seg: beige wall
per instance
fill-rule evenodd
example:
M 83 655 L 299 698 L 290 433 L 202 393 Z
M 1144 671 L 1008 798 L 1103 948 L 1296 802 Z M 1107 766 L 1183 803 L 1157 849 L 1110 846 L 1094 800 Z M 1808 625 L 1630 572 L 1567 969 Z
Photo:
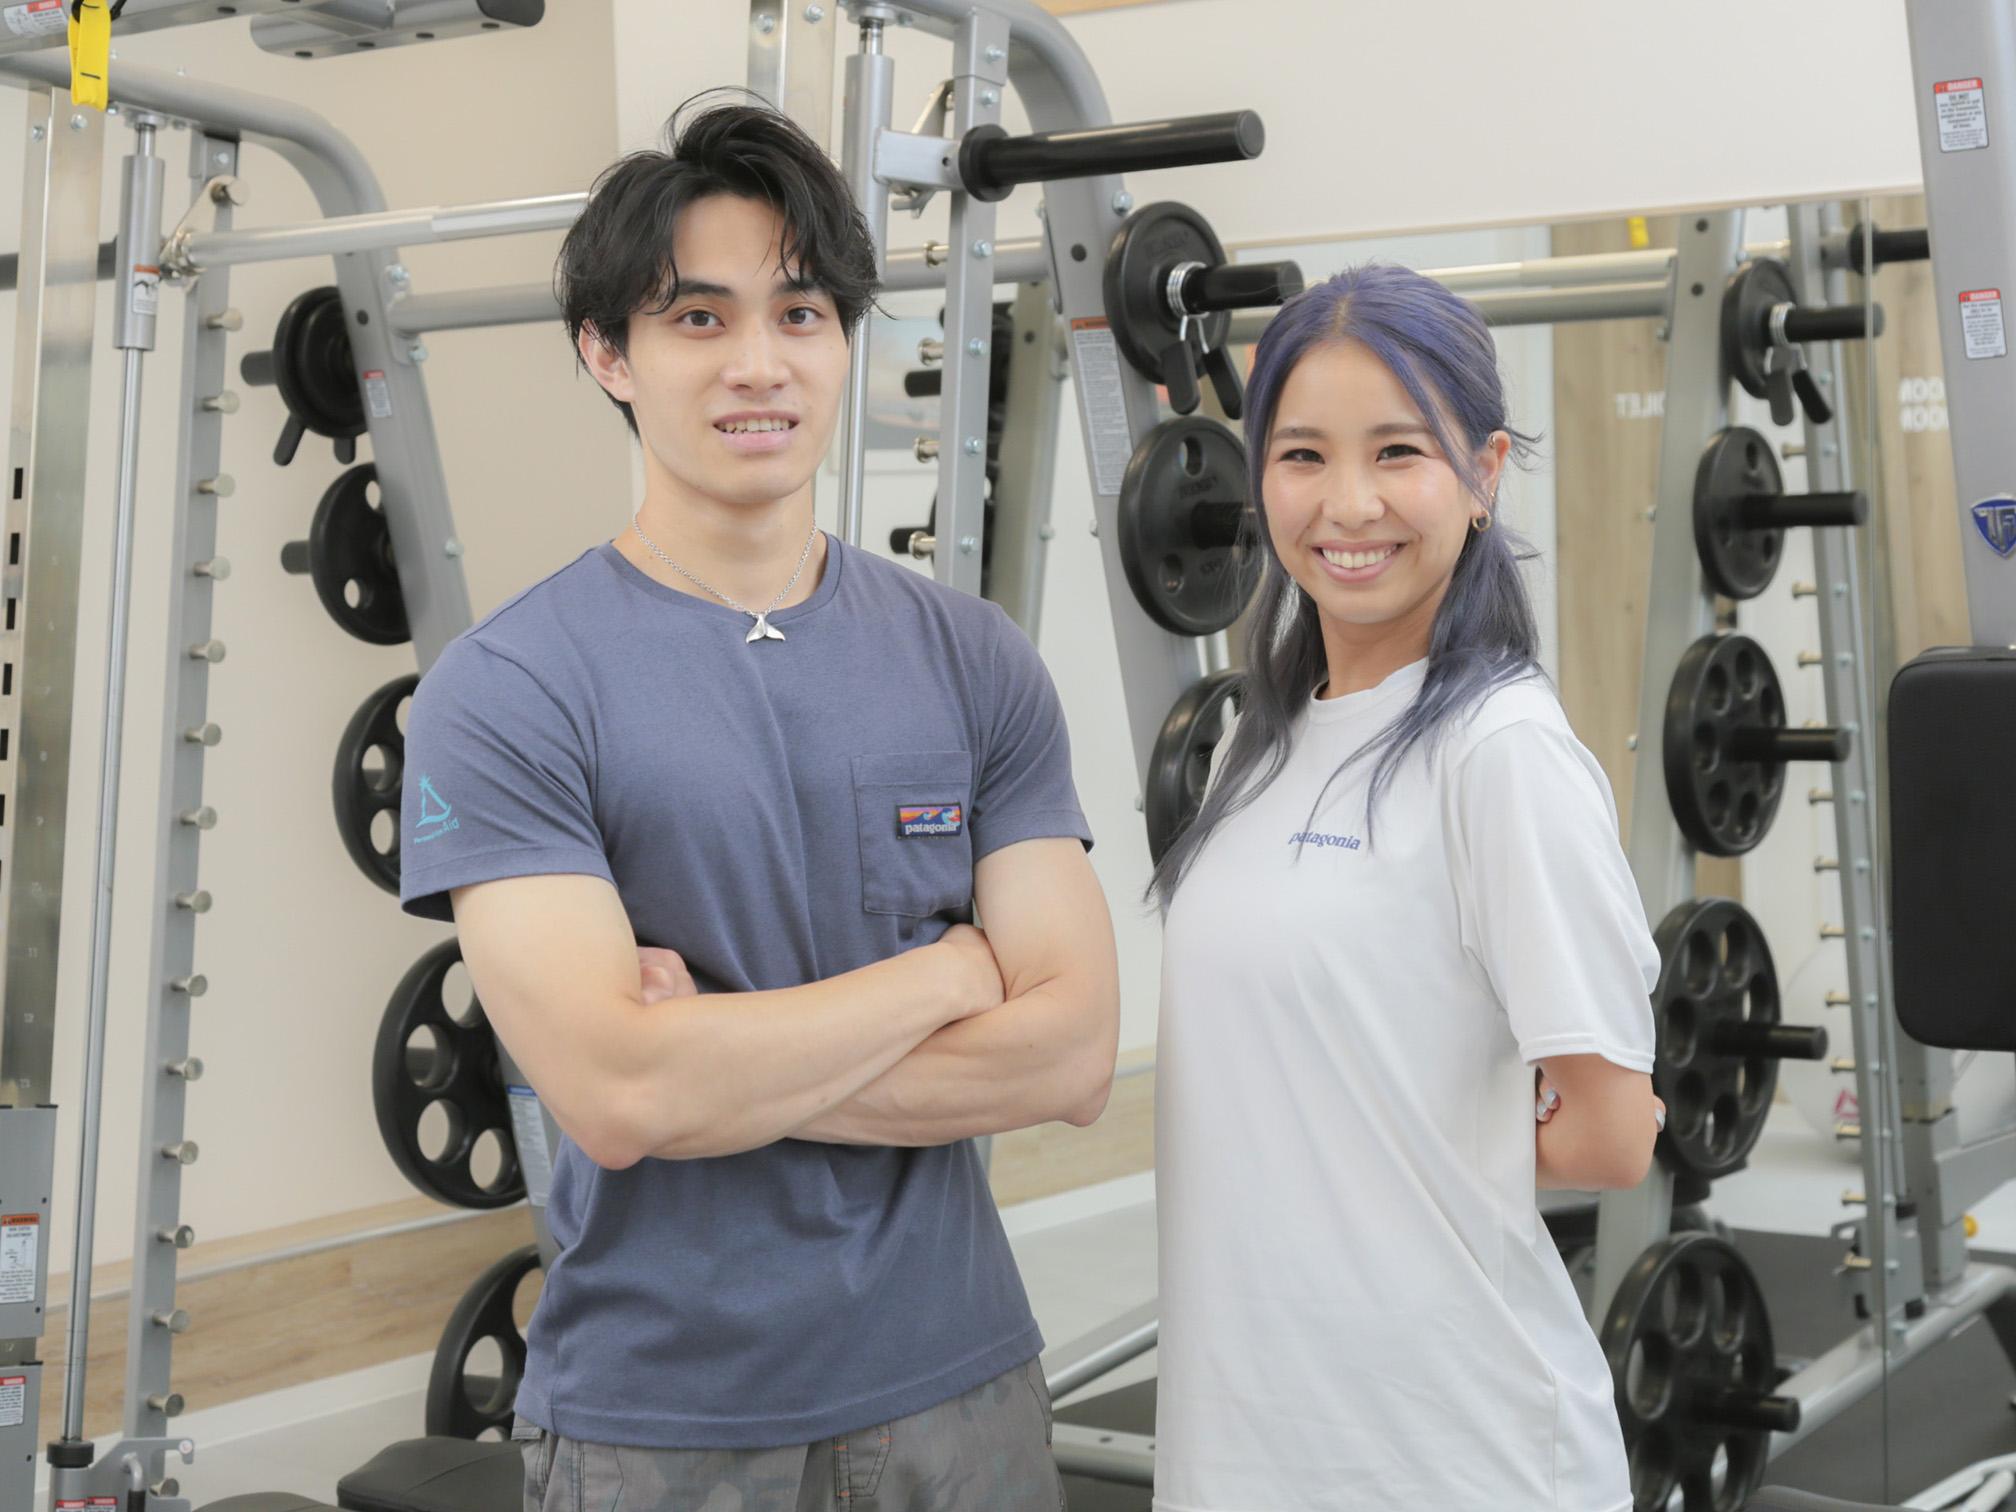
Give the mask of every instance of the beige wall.
M 372 648 L 347 638 L 324 615 L 308 582 L 280 572 L 280 545 L 304 534 L 319 495 L 339 473 L 327 443 L 312 437 L 284 471 L 269 457 L 284 415 L 274 390 L 246 388 L 235 376 L 241 354 L 265 346 L 287 300 L 331 276 L 327 259 L 234 269 L 231 296 L 247 319 L 229 360 L 245 408 L 225 426 L 225 467 L 240 487 L 220 511 L 220 549 L 236 570 L 216 594 L 216 632 L 230 652 L 212 678 L 211 711 L 226 737 L 207 762 L 206 796 L 222 819 L 204 845 L 202 880 L 217 902 L 198 930 L 198 964 L 213 988 L 197 1007 L 192 1046 L 209 1073 L 191 1092 L 188 1128 L 203 1154 L 185 1182 L 185 1217 L 208 1240 L 410 1196 L 379 1143 L 369 1100 L 370 1046 L 387 994 L 414 957 L 446 931 L 407 919 L 349 863 L 332 826 L 329 777 L 337 735 L 365 694 L 415 666 L 410 647 Z M 580 189 L 615 153 L 611 18 L 608 0 L 566 0 L 563 19 L 526 32 L 313 63 L 273 57 L 254 48 L 241 21 L 123 40 L 117 57 L 294 100 L 328 116 L 357 141 L 397 208 Z M 425 373 L 478 615 L 621 525 L 630 488 L 623 428 L 592 385 L 573 376 L 558 327 L 435 336 Z M 130 1251 L 161 710 L 160 661 L 182 296 L 164 298 L 160 351 L 149 359 L 135 577 L 98 1244 L 101 1262 Z M 86 984 L 118 375 L 107 345 L 109 303 L 99 321 L 89 493 L 61 977 L 57 1096 L 63 1105 L 54 1269 L 67 1267 Z M 547 278 L 558 239 L 548 235 L 412 249 L 406 258 L 419 292 Z M 311 220 L 318 210 L 295 172 L 271 153 L 248 147 L 240 169 L 250 197 L 240 226 Z M 24 136 L 20 95 L 0 91 L 0 206 L 17 204 Z M 170 223 L 186 203 L 187 134 L 163 133 Z M 115 227 L 118 161 L 132 137 L 116 118 L 108 129 L 104 233 Z M 0 336 L 12 347 L 13 299 L 0 296 Z

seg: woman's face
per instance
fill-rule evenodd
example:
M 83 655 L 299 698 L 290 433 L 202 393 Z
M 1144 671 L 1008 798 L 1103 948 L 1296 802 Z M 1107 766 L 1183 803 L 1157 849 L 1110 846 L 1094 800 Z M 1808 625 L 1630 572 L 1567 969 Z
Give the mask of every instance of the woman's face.
M 1365 345 L 1346 340 L 1314 347 L 1301 358 L 1283 385 L 1268 446 L 1262 482 L 1264 512 L 1274 547 L 1287 570 L 1331 626 L 1343 633 L 1416 624 L 1425 633 L 1442 601 L 1474 517 L 1484 510 L 1448 462 L 1422 415 L 1391 371 Z M 1489 438 L 1475 463 L 1486 499 L 1494 496 L 1510 440 L 1500 431 Z

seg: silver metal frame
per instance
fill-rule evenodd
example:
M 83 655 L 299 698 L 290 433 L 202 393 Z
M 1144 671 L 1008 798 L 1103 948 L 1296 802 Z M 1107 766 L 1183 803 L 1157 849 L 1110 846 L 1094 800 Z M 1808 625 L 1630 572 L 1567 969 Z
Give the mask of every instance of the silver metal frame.
M 0 997 L 0 1104 L 17 1111 L 10 1126 L 51 1103 L 60 929 L 70 777 L 90 384 L 97 304 L 100 193 L 104 136 L 102 116 L 70 109 L 67 69 L 60 89 L 34 89 L 26 98 L 24 186 L 4 552 L 0 557 L 6 614 L 0 625 L 0 834 L 0 876 L 5 880 L 4 997 Z M 0 1340 L 0 1372 L 27 1374 L 25 1438 L 37 1448 L 39 1371 L 34 1369 L 46 1299 L 48 1230 L 43 1226 L 30 1331 Z M 25 1507 L 32 1502 L 35 1464 L 10 1457 L 0 1464 L 0 1506 Z M 54 1177 L 45 1167 L 39 1184 L 46 1193 Z

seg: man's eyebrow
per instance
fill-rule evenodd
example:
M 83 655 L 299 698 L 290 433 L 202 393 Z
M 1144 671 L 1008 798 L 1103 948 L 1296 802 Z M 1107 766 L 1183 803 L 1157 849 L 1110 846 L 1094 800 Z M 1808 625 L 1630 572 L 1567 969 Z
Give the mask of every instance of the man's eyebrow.
M 680 280 L 674 290 L 674 298 L 700 297 L 735 298 L 736 291 L 722 284 L 704 280 Z M 779 279 L 770 290 L 772 297 L 784 294 L 826 293 L 825 285 L 807 274 Z

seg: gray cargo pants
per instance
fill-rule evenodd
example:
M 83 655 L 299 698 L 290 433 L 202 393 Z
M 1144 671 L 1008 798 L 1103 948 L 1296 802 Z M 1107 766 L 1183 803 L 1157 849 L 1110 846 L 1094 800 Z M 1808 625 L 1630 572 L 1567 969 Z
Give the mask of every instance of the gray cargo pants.
M 806 1446 L 749 1450 L 689 1450 L 593 1445 L 561 1437 L 519 1420 L 513 1431 L 525 1461 L 524 1512 L 1062 1512 L 1066 1500 L 1051 1451 L 1051 1405 L 1039 1362 L 1034 1360 L 974 1389 L 912 1416 Z

